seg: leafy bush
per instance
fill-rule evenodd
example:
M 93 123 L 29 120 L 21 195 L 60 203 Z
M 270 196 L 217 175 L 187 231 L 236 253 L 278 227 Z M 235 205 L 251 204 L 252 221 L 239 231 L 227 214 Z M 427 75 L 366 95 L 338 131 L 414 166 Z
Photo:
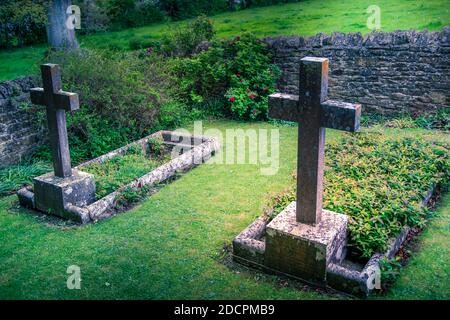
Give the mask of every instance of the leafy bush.
M 170 101 L 161 105 L 158 120 L 158 124 L 160 129 L 175 128 L 180 126 L 184 123 L 185 119 L 189 117 L 189 114 L 186 105 L 182 103 L 174 101 Z
M 212 42 L 208 49 L 188 59 L 177 59 L 173 60 L 175 77 L 179 80 L 180 99 L 189 103 L 198 103 L 219 97 L 226 97 L 228 101 L 228 113 L 238 119 L 267 119 L 267 96 L 274 92 L 275 84 L 280 72 L 278 68 L 271 63 L 271 56 L 264 43 L 251 34 L 247 33 L 230 40 L 217 40 Z
M 179 20 L 188 18 L 202 14 L 211 14 L 225 11 L 228 5 L 226 1 L 222 0 L 159 0 L 161 10 L 163 10 L 168 17 L 175 20 Z
M 178 28 L 173 32 L 167 35 L 164 35 L 161 40 L 160 51 L 165 56 L 187 57 L 193 55 L 199 45 L 203 42 L 209 41 L 215 36 L 215 31 L 211 20 L 205 16 L 200 16 L 183 28 Z
M 448 186 L 450 173 L 449 146 L 443 143 L 431 142 L 420 137 L 412 138 L 387 138 L 378 132 L 347 135 L 340 140 L 327 145 L 326 154 L 326 167 L 324 183 L 324 208 L 333 211 L 349 215 L 349 245 L 354 253 L 364 257 L 369 257 L 375 252 L 385 250 L 388 239 L 398 234 L 404 226 L 412 226 L 423 225 L 428 211 L 420 205 L 432 185 L 439 184 Z M 288 190 L 273 197 L 270 201 L 269 207 L 274 209 L 274 215 L 282 211 L 287 204 L 296 199 L 294 182 Z
M 160 9 L 158 2 L 153 0 L 143 0 L 139 1 L 131 0 L 109 0 L 104 5 L 108 13 L 108 16 L 111 21 L 112 28 L 119 29 L 142 26 L 155 22 L 163 20 L 164 16 L 162 11 Z
M 83 50 L 76 52 L 54 52 L 45 60 L 61 64 L 64 86 L 65 90 L 79 93 L 81 109 L 68 115 L 68 129 L 72 160 L 76 163 L 102 154 L 148 134 L 157 126 L 166 125 L 160 122 L 160 107 L 166 103 L 170 103 L 171 85 L 165 63 L 157 56 L 149 56 L 138 53 L 117 53 Z M 42 147 L 38 152 L 41 157 L 49 158 L 48 147 Z M 40 106 L 36 111 L 43 112 Z
M 386 258 L 384 258 L 380 260 L 381 277 L 381 284 L 382 284 L 384 289 L 385 289 L 393 284 L 396 280 L 400 274 L 400 270 L 402 267 L 401 259 L 399 257 L 395 257 L 391 259 L 389 259 L 385 257 Z
M 35 0 L 3 0 L 0 4 L 0 48 L 6 48 L 22 46 L 45 41 L 45 27 L 47 20 L 44 4 L 44 0 L 37 1 Z
M 105 31 L 109 29 L 110 23 L 110 19 L 104 6 L 99 5 L 96 1 L 92 0 L 79 0 L 77 1 L 73 1 L 72 3 L 79 6 L 82 15 L 81 18 L 81 29 L 77 30 L 77 33 L 84 34 L 90 34 Z

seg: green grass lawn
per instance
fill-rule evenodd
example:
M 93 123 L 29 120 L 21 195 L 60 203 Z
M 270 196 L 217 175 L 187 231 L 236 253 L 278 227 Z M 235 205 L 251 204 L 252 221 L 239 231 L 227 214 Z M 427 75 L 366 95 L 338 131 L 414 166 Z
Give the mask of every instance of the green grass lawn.
M 295 299 L 344 298 L 340 296 L 319 293 L 314 290 L 301 291 L 275 277 L 237 267 L 229 268 L 221 262 L 224 245 L 229 245 L 232 239 L 261 213 L 269 193 L 282 191 L 290 180 L 290 175 L 296 166 L 297 128 L 284 126 L 280 128 L 280 169 L 275 176 L 260 175 L 260 165 L 228 165 L 214 164 L 199 166 L 165 187 L 132 210 L 96 224 L 70 228 L 53 225 L 49 218 L 31 214 L 26 210 L 19 208 L 15 196 L 0 197 L 0 298 L 46 299 L 136 299 Z M 448 232 L 449 228 L 450 203 L 448 195 L 439 211 L 439 217 L 432 220 L 430 227 L 422 236 L 423 242 L 421 250 L 403 271 L 388 298 L 449 298 Z M 431 138 L 449 141 L 447 134 L 419 129 L 385 129 L 385 134 L 394 136 L 423 134 Z M 213 127 L 223 131 L 227 128 L 275 128 L 271 124 L 218 121 L 205 124 L 204 128 Z M 67 290 L 66 285 L 66 268 L 71 265 L 81 266 L 82 284 L 81 290 Z M 346 133 L 327 130 L 328 141 Z
M 375 3 L 371 0 L 330 0 L 326 1 L 312 0 L 306 0 L 301 2 L 265 7 L 256 8 L 230 13 L 223 13 L 212 17 L 219 37 L 230 37 L 248 30 L 260 36 L 295 35 L 313 35 L 319 32 L 331 33 L 335 31 L 346 32 L 357 32 L 366 33 L 371 31 L 366 26 L 367 15 L 366 10 L 369 5 L 377 4 L 381 9 L 381 31 L 388 31 L 413 29 L 418 30 L 438 30 L 445 26 L 450 25 L 450 0 L 380 0 Z M 128 51 L 130 39 L 157 40 L 164 33 L 173 28 L 186 22 L 181 22 L 156 24 L 145 27 L 79 37 L 80 42 L 83 47 L 94 48 L 119 48 Z M 0 80 L 12 79 L 16 77 L 28 74 L 32 65 L 41 59 L 46 48 L 44 45 L 14 50 L 0 51 Z

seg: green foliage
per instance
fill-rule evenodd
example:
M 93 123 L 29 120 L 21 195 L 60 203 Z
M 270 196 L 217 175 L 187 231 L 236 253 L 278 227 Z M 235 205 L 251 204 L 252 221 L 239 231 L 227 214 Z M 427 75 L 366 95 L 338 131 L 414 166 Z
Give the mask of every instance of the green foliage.
M 164 149 L 163 141 L 161 139 L 151 138 L 153 139 L 149 139 L 148 142 L 150 154 L 152 154 L 152 156 L 161 156 Z
M 160 8 L 164 11 L 166 15 L 172 19 L 177 20 L 184 19 L 202 14 L 211 14 L 223 11 L 225 11 L 227 7 L 227 2 L 223 0 L 159 0 Z
M 265 129 L 276 128 L 280 130 L 280 169 L 275 176 L 261 176 L 259 166 L 226 165 L 214 164 L 199 167 L 175 183 L 167 185 L 130 212 L 93 226 L 71 228 L 55 226 L 47 216 L 30 214 L 27 209 L 18 207 L 16 195 L 0 198 L 0 252 L 2 271 L 0 291 L 0 298 L 17 299 L 235 299 L 345 299 L 345 296 L 308 290 L 299 290 L 295 283 L 287 283 L 286 279 L 258 272 L 253 273 L 246 269 L 231 270 L 217 261 L 223 250 L 224 241 L 230 241 L 259 214 L 265 193 L 281 189 L 286 182 L 286 175 L 296 167 L 297 127 L 273 126 L 266 123 L 247 123 L 222 120 L 204 123 L 205 128 L 218 128 L 225 134 L 226 129 Z M 446 193 L 437 213 L 420 237 L 420 251 L 414 254 L 387 295 L 378 295 L 371 298 L 384 299 L 449 299 L 450 283 L 446 280 L 450 271 L 448 236 L 450 228 L 450 195 Z M 76 262 L 85 271 L 81 290 L 67 290 L 65 283 L 65 267 L 74 261 L 74 242 L 77 249 Z M 448 139 L 445 133 L 438 131 L 426 131 L 421 129 L 403 130 L 383 128 L 385 135 L 428 135 L 435 139 Z M 327 133 L 327 143 L 344 134 L 330 129 Z
M 171 129 L 176 128 L 183 124 L 188 117 L 189 117 L 189 113 L 186 105 L 180 102 L 174 101 L 169 101 L 169 102 L 162 104 L 160 108 L 160 111 L 158 120 L 159 128 L 164 129 Z
M 102 32 L 108 30 L 111 22 L 106 8 L 93 0 L 77 0 L 71 2 L 75 5 L 77 5 L 80 7 L 81 15 L 81 29 L 76 30 L 77 34 L 90 34 L 98 32 Z
M 362 115 L 361 124 L 366 127 L 377 125 L 382 125 L 388 128 L 400 128 L 398 129 L 413 128 L 436 129 L 447 131 L 450 131 L 450 106 L 445 108 L 441 108 L 435 111 L 429 111 L 418 114 L 408 114 L 392 116 L 384 116 L 380 114 L 372 113 Z
M 161 45 L 159 41 L 157 41 L 150 39 L 146 38 L 134 37 L 129 42 L 129 47 L 131 50 L 148 49 L 159 51 Z
M 371 31 L 365 26 L 367 16 L 361 13 L 361 8 L 367 8 L 367 0 L 355 0 L 351 2 L 333 1 L 304 1 L 261 8 L 251 8 L 237 12 L 226 12 L 212 17 L 218 37 L 224 39 L 240 34 L 246 30 L 250 31 L 261 38 L 269 36 L 292 35 L 310 36 L 322 32 L 329 34 L 333 32 L 360 32 L 365 35 Z M 408 30 L 413 29 L 421 31 L 427 28 L 431 31 L 439 31 L 445 26 L 450 24 L 450 15 L 446 14 L 447 0 L 421 1 L 399 0 L 394 1 L 386 0 L 381 0 L 380 5 L 391 8 L 383 13 L 382 31 Z M 156 44 L 163 35 L 169 32 L 184 22 L 169 22 L 164 21 L 143 27 L 78 36 L 79 41 L 84 48 L 108 49 L 112 46 L 115 50 L 130 51 L 130 39 L 142 39 L 142 45 L 137 47 L 147 48 L 146 42 L 150 35 Z M 30 65 L 40 60 L 46 49 L 45 45 L 34 47 L 29 47 L 12 50 L 0 50 L 0 80 L 7 80 L 29 74 Z M 95 1 L 101 8 L 106 1 Z M 434 21 L 441 21 L 441 26 L 435 27 Z M 77 34 L 85 31 L 77 29 Z
M 3 0 L 0 4 L 0 48 L 5 48 L 18 47 L 35 43 L 43 42 L 45 39 L 45 27 L 47 20 L 47 18 L 44 5 L 46 1 L 42 0 Z
M 163 20 L 163 13 L 160 9 L 157 2 L 152 0 L 144 0 L 140 1 L 130 0 L 108 0 L 106 3 L 106 9 L 113 28 L 118 29 L 142 26 L 151 23 Z
M 400 257 L 396 257 L 392 259 L 389 259 L 385 257 L 379 262 L 380 267 L 381 271 L 381 283 L 385 288 L 390 286 L 393 284 L 400 274 L 400 270 L 402 267 L 402 265 Z
M 171 33 L 164 35 L 161 40 L 160 51 L 165 56 L 187 57 L 193 55 L 200 44 L 204 42 L 209 41 L 214 37 L 215 32 L 212 21 L 205 16 L 200 16 L 183 28 L 178 28 Z
M 150 153 L 150 156 L 145 155 L 141 147 L 139 146 L 130 150 L 124 155 L 117 156 L 107 160 L 102 163 L 94 163 L 82 168 L 83 171 L 93 174 L 95 178 L 97 199 L 99 199 L 113 192 L 161 165 L 167 160 L 167 157 L 159 157 L 158 155 Z
M 213 41 L 208 49 L 188 59 L 174 59 L 174 69 L 175 75 L 179 82 L 181 100 L 193 103 L 198 103 L 222 96 L 228 99 L 228 113 L 239 119 L 267 119 L 267 98 L 274 90 L 276 80 L 279 74 L 279 70 L 276 66 L 271 64 L 271 57 L 264 43 L 251 34 L 246 33 L 229 41 L 219 40 Z
M 16 165 L 10 166 L 6 168 L 0 169 L 0 196 L 4 196 L 12 193 L 17 190 L 23 186 L 31 184 L 32 178 L 53 170 L 49 162 L 39 161 L 35 161 L 33 162 L 28 160 Z
M 53 53 L 45 60 L 60 64 L 63 71 L 63 83 L 66 90 L 79 93 L 81 109 L 68 115 L 68 127 L 72 158 L 75 163 L 98 156 L 132 141 L 151 133 L 157 126 L 176 125 L 180 123 L 180 116 L 170 113 L 164 116 L 160 114 L 160 107 L 167 111 L 170 101 L 167 97 L 170 93 L 170 79 L 164 62 L 158 57 L 154 55 L 150 56 L 137 53 L 113 53 L 82 50 L 78 52 L 59 52 Z M 37 151 L 42 155 L 49 155 L 48 147 L 44 147 Z M 35 111 L 43 112 L 39 106 Z
M 122 190 L 118 196 L 117 196 L 115 205 L 117 210 L 118 209 L 125 209 L 129 206 L 138 202 L 144 199 L 148 194 L 150 190 L 150 186 L 144 186 L 140 188 L 125 187 L 123 191 Z
M 346 135 L 340 141 L 331 143 L 326 150 L 326 164 L 323 205 L 325 209 L 349 215 L 349 245 L 354 252 L 364 257 L 370 257 L 373 253 L 384 250 L 389 239 L 399 233 L 404 226 L 422 226 L 428 213 L 421 203 L 433 185 L 448 186 L 450 173 L 449 146 L 443 143 L 432 143 L 422 138 L 387 138 L 378 132 Z M 269 207 L 274 209 L 273 214 L 277 214 L 288 204 L 296 199 L 294 182 L 289 189 L 271 199 Z
M 431 112 L 422 114 L 415 119 L 415 124 L 419 127 L 429 129 L 439 129 L 443 130 L 448 131 L 450 130 L 450 107 L 446 107 L 448 108 L 443 108 L 439 109 L 435 112 Z

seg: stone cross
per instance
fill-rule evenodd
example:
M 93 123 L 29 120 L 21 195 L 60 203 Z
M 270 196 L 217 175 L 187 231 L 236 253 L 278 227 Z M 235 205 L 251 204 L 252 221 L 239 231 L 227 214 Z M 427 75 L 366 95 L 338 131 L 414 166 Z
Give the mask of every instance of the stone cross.
M 275 93 L 269 96 L 269 117 L 299 123 L 298 146 L 297 185 L 296 220 L 301 223 L 312 225 L 317 224 L 321 221 L 322 207 L 324 160 L 325 128 L 330 128 L 352 132 L 357 131 L 360 125 L 361 105 L 327 100 L 328 78 L 328 58 L 305 57 L 301 59 L 300 68 L 299 95 L 295 95 Z
M 79 108 L 79 103 L 78 94 L 62 91 L 61 86 L 61 74 L 59 65 L 53 64 L 42 64 L 41 71 L 43 83 L 43 88 L 34 88 L 30 90 L 31 102 L 37 105 L 46 105 L 46 110 L 48 127 L 52 153 L 54 172 L 55 176 L 64 178 L 71 177 L 72 173 L 68 143 L 66 120 L 66 111 L 73 111 Z

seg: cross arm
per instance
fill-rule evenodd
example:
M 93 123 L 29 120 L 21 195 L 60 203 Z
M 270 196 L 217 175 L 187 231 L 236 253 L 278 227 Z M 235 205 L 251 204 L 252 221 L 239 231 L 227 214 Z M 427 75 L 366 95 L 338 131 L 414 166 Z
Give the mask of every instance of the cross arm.
M 327 100 L 321 103 L 322 113 L 322 117 L 321 126 L 323 127 L 352 132 L 359 130 L 360 122 L 361 108 L 361 104 L 355 104 L 340 102 L 332 100 Z M 299 95 L 276 93 L 269 96 L 269 117 L 289 121 L 298 122 L 301 117 L 301 111 L 299 107 Z
M 327 100 L 321 103 L 322 111 L 322 125 L 323 127 L 352 132 L 358 131 L 360 127 L 361 105 L 342 102 L 331 100 Z
M 73 111 L 78 109 L 79 107 L 79 98 L 77 93 L 65 92 L 66 91 L 61 91 L 54 95 L 54 100 L 57 107 L 65 110 L 66 111 Z
M 45 105 L 45 101 L 44 90 L 43 88 L 34 88 L 30 89 L 30 95 L 31 101 L 33 104 L 40 105 Z
M 52 94 L 51 106 L 58 109 L 62 109 L 66 111 L 73 111 L 79 109 L 79 99 L 78 94 L 64 91 L 60 91 L 55 94 Z M 30 96 L 32 104 L 41 105 L 47 105 L 46 97 L 46 93 L 43 88 L 31 88 L 30 91 Z
M 274 93 L 269 96 L 268 104 L 269 104 L 269 118 L 279 119 L 287 121 L 298 122 L 299 118 L 299 110 L 298 106 L 299 96 L 297 95 L 278 93 Z

